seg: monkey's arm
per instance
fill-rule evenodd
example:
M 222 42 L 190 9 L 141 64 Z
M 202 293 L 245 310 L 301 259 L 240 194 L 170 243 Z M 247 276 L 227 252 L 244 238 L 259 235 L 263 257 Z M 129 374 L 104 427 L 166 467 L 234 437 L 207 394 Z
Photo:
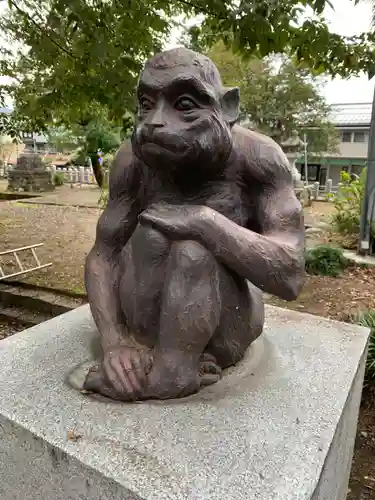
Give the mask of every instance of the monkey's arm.
M 101 335 L 101 341 L 104 352 L 110 348 L 120 344 L 126 332 L 125 327 L 126 322 L 122 312 L 118 288 L 120 279 L 119 268 L 119 262 L 120 254 L 133 232 L 137 224 L 138 209 L 137 194 L 137 181 L 128 151 L 120 150 L 111 169 L 108 204 L 98 222 L 95 244 L 87 258 L 85 268 L 85 284 L 93 317 Z
M 261 234 L 239 226 L 222 215 L 216 212 L 207 214 L 202 221 L 202 229 L 203 243 L 214 255 L 218 259 L 241 276 L 246 278 L 263 291 L 277 296 L 286 300 L 293 300 L 298 297 L 304 282 L 304 261 L 303 257 L 304 243 L 304 224 L 301 205 L 296 197 L 290 179 L 283 178 L 275 185 L 265 185 L 260 200 L 258 208 L 258 222 L 261 228 Z

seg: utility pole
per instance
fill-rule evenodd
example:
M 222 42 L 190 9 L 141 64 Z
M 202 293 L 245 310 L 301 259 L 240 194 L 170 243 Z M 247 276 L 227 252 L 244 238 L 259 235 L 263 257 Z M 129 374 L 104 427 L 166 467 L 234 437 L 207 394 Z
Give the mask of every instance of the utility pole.
M 367 172 L 365 190 L 361 213 L 360 224 L 360 232 L 359 253 L 364 254 L 369 254 L 371 250 L 371 229 L 375 219 L 375 86 L 374 88 L 374 93 L 369 138 L 367 164 Z

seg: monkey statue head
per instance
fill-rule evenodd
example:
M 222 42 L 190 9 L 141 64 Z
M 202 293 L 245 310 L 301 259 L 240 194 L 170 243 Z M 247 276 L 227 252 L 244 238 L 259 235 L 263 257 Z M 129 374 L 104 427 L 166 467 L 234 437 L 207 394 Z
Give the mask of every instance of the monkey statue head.
M 200 170 L 213 175 L 225 169 L 225 165 L 232 148 L 232 139 L 231 128 L 239 117 L 239 88 L 227 89 L 223 87 L 218 69 L 209 58 L 184 48 L 177 48 L 160 53 L 149 60 L 140 76 L 137 91 L 137 108 L 136 123 L 132 139 L 133 152 L 151 168 L 168 172 Z

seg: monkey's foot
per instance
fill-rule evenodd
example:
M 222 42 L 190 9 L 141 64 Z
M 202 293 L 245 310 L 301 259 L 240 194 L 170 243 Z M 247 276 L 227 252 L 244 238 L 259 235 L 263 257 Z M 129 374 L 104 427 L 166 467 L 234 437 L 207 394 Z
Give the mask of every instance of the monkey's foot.
M 210 354 L 206 352 L 204 352 L 201 357 L 199 363 L 199 367 L 200 383 L 201 387 L 208 386 L 213 384 L 217 382 L 221 379 L 222 369 L 217 363 L 216 358 Z
M 127 347 L 120 347 L 106 354 L 103 363 L 92 366 L 87 375 L 83 386 L 85 390 L 116 400 L 126 402 L 153 399 L 170 399 L 186 397 L 199 391 L 201 387 L 211 385 L 219 381 L 221 377 L 221 369 L 213 356 L 207 353 L 203 353 L 196 368 L 184 364 L 183 360 L 174 360 L 172 355 L 167 366 L 155 360 L 154 364 L 149 352 Z

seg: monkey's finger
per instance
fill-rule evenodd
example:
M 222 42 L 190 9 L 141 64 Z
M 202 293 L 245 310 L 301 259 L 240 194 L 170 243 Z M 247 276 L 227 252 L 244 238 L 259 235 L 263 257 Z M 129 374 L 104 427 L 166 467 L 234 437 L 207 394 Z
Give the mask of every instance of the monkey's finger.
M 140 366 L 138 364 L 138 369 L 136 364 L 132 363 L 132 367 L 130 369 L 123 365 L 123 369 L 131 387 L 131 395 L 135 397 L 138 393 L 139 395 L 141 391 L 141 384 L 139 380 L 140 377 L 141 379 L 141 375 L 139 372 L 142 370 L 139 370 Z
M 110 359 L 103 363 L 108 380 L 110 383 L 118 393 L 123 393 L 126 388 L 127 384 L 127 380 L 123 380 L 123 370 L 119 362 L 118 358 L 114 359 Z
M 150 372 L 152 368 L 153 364 L 153 358 L 151 354 L 146 354 L 142 359 L 143 369 L 144 367 L 144 372 L 146 375 L 147 376 Z
M 144 216 L 140 215 L 138 219 L 140 223 L 141 224 L 146 226 L 150 226 L 153 228 L 158 228 L 157 224 L 153 223 L 155 222 L 151 218 Z
M 138 218 L 141 223 L 154 223 L 156 222 L 158 218 L 155 214 L 148 212 L 144 212 L 140 214 Z
M 157 224 L 168 224 L 168 220 L 175 216 L 175 214 L 172 214 L 168 212 L 164 212 L 155 210 L 148 210 L 144 212 L 142 212 L 139 216 L 139 220 Z

